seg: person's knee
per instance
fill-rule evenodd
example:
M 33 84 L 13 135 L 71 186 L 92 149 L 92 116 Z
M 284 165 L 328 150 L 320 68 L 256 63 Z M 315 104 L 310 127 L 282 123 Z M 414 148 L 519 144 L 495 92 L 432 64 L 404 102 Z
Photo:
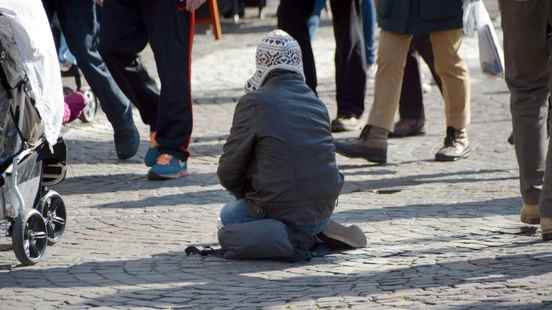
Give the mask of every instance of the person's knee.
M 227 225 L 232 223 L 233 222 L 232 219 L 233 218 L 232 214 L 234 213 L 233 210 L 233 205 L 231 204 L 227 204 L 223 206 L 223 207 L 220 211 L 220 216 L 219 214 L 220 221 L 222 225 Z

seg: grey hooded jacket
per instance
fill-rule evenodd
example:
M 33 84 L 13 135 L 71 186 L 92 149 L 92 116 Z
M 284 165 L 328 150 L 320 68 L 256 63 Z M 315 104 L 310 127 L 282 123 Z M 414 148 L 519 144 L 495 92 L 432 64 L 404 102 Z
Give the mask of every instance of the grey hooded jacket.
M 318 224 L 332 214 L 343 183 L 343 177 L 336 166 L 335 149 L 329 125 L 329 116 L 326 108 L 305 83 L 300 75 L 295 72 L 276 70 L 269 74 L 263 86 L 259 89 L 242 97 L 236 107 L 230 134 L 224 146 L 217 173 L 222 185 L 238 199 L 246 199 L 250 206 L 252 215 L 258 214 L 281 221 L 289 225 L 301 225 Z

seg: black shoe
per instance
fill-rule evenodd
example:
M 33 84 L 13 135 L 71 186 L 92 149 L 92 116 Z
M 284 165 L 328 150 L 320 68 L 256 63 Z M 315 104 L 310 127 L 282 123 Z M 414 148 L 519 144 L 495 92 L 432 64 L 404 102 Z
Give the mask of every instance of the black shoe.
M 468 158 L 471 153 L 471 149 L 469 145 L 468 137 L 466 129 L 456 129 L 451 127 L 447 127 L 447 135 L 444 140 L 444 144 L 442 148 L 436 153 L 435 158 L 436 161 L 454 161 L 465 158 Z
M 395 124 L 393 132 L 392 131 L 389 135 L 390 138 L 394 138 L 409 137 L 414 136 L 425 135 L 425 120 L 421 119 L 401 119 Z
M 140 136 L 137 129 L 134 124 L 131 128 L 125 129 L 119 129 L 114 132 L 114 140 L 115 148 L 117 155 L 119 159 L 124 160 L 128 159 L 132 157 L 137 153 L 140 143 Z

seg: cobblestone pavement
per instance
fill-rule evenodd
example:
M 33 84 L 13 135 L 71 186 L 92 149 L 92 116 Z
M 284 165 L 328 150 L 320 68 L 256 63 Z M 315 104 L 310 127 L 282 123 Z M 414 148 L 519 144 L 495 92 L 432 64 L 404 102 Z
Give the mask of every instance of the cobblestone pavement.
M 140 127 L 144 138 L 138 157 L 126 162 L 116 161 L 112 145 L 112 133 L 103 116 L 91 125 L 74 125 L 65 135 L 70 144 L 71 166 L 67 180 L 55 188 L 64 195 L 69 208 L 68 228 L 64 241 L 49 249 L 48 258 L 34 267 L 19 267 L 11 251 L 0 251 L 0 309 L 63 308 L 141 308 L 246 309 L 250 308 L 297 309 L 353 308 L 358 309 L 472 309 L 552 309 L 552 244 L 540 242 L 534 227 L 524 227 L 519 222 L 518 172 L 512 148 L 506 142 L 511 126 L 505 81 L 482 76 L 478 66 L 476 38 L 467 38 L 463 52 L 469 63 L 473 79 L 473 122 L 470 130 L 475 152 L 470 159 L 452 163 L 436 163 L 431 160 L 443 137 L 443 103 L 436 88 L 427 97 L 428 135 L 392 141 L 390 151 L 392 162 L 385 166 L 368 165 L 365 161 L 337 158 L 347 181 L 334 218 L 345 223 L 359 225 L 368 236 L 368 248 L 313 259 L 310 263 L 291 264 L 274 262 L 225 261 L 217 258 L 186 257 L 182 250 L 190 244 L 216 244 L 217 214 L 223 204 L 231 198 L 218 183 L 215 173 L 218 157 L 229 127 L 235 102 L 242 93 L 242 84 L 253 69 L 254 47 L 261 34 L 273 27 L 273 3 L 265 20 L 246 18 L 241 26 L 226 25 L 227 32 L 220 43 L 205 35 L 197 35 L 193 73 L 195 127 L 190 164 L 192 174 L 190 178 L 159 183 L 145 181 L 146 167 L 141 163 L 147 146 L 145 126 Z M 333 43 L 330 23 L 326 22 L 314 44 L 320 76 L 320 94 L 334 116 L 335 110 L 332 57 Z M 337 139 L 353 136 L 339 134 Z

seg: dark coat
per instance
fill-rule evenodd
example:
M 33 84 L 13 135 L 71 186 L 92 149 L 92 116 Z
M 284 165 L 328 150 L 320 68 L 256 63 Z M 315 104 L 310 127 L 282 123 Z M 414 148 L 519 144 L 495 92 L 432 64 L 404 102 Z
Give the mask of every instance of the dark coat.
M 463 27 L 463 17 L 462 0 L 379 0 L 377 8 L 379 25 L 383 30 L 396 33 L 415 35 L 429 34 L 429 33 L 448 30 L 459 29 Z
M 326 107 L 315 95 L 296 72 L 278 70 L 271 73 L 263 87 L 242 97 L 236 107 L 230 134 L 224 146 L 217 173 L 222 185 L 238 199 L 246 199 L 253 210 L 262 210 L 266 217 L 279 220 L 289 225 L 301 225 L 318 224 L 323 220 L 328 219 L 333 212 L 337 199 L 343 184 L 343 177 L 336 166 L 335 149 L 329 125 L 329 115 Z

